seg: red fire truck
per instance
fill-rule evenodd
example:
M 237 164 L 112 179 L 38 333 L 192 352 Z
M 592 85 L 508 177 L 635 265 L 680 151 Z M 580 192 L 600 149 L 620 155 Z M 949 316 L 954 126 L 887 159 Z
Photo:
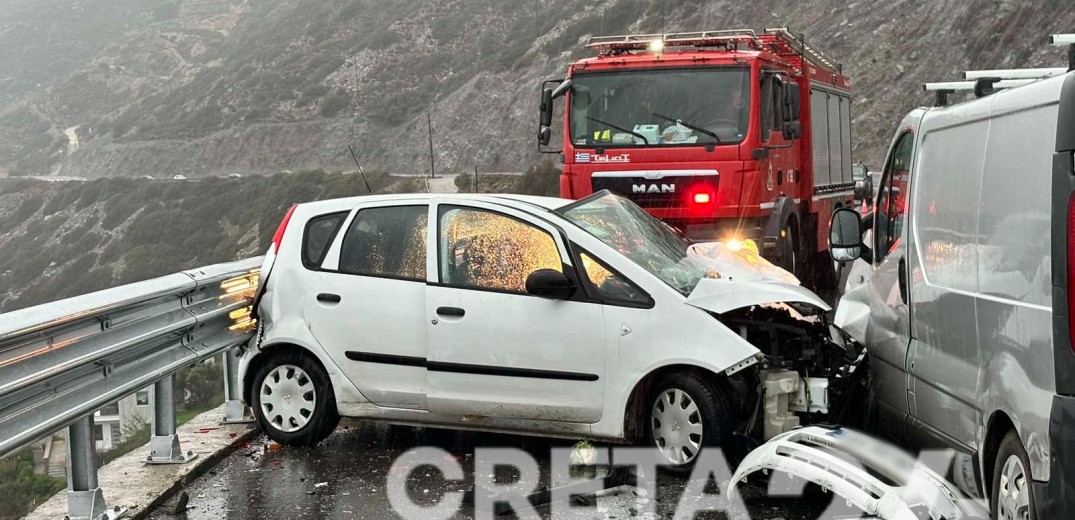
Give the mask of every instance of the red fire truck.
M 850 110 L 850 84 L 840 65 L 783 27 L 758 33 L 745 30 L 593 37 L 587 45 L 599 54 L 571 64 L 566 79 L 544 81 L 541 93 L 539 147 L 543 152 L 562 154 L 561 196 L 576 199 L 604 189 L 620 193 L 695 240 L 717 240 L 754 249 L 794 273 L 809 286 L 833 286 L 836 276 L 826 250 L 829 216 L 835 208 L 853 204 Z M 563 97 L 562 150 L 548 150 L 558 99 Z

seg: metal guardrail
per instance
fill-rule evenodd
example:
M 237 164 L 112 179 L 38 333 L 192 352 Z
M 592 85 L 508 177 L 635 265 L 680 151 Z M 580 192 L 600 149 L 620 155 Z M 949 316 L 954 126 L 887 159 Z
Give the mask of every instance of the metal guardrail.
M 92 414 L 98 409 L 151 384 L 155 388 L 152 452 L 148 463 L 186 462 L 175 433 L 175 411 L 172 399 L 172 384 L 176 371 L 229 350 L 224 369 L 229 412 L 240 412 L 235 360 L 232 349 L 251 338 L 253 323 L 249 313 L 261 259 L 255 258 L 200 268 L 0 315 L 0 457 L 68 426 L 68 500 L 71 517 L 98 518 L 105 513 L 93 461 Z

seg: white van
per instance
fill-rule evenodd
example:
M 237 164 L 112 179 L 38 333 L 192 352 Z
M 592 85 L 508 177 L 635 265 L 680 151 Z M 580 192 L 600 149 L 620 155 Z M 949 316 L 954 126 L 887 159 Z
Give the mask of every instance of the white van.
M 1069 276 L 1075 268 L 1075 235 L 1069 226 L 1075 217 L 1075 171 L 1072 154 L 1075 149 L 1075 74 L 1070 73 L 987 95 L 959 105 L 914 110 L 901 122 L 888 153 L 873 213 L 864 218 L 847 209 L 833 214 L 830 246 L 836 261 L 862 260 L 870 264 L 864 277 L 854 276 L 836 323 L 860 337 L 870 353 L 873 418 L 881 430 L 916 448 L 952 448 L 958 453 L 952 471 L 955 482 L 969 494 L 989 499 L 993 518 L 1075 518 L 1075 359 L 1071 339 Z

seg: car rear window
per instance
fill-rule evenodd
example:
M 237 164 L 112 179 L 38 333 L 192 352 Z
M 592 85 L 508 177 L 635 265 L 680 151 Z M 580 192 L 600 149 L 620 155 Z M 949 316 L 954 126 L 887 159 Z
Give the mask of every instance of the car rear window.
M 345 211 L 317 216 L 309 220 L 304 230 L 302 249 L 302 264 L 309 269 L 317 269 L 322 263 L 332 241 L 349 213 Z

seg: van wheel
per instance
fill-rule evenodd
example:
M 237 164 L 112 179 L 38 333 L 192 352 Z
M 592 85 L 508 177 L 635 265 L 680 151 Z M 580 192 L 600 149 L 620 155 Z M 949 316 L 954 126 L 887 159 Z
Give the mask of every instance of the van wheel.
M 991 501 L 992 518 L 998 520 L 1032 520 L 1036 518 L 1033 498 L 1030 486 L 1032 477 L 1028 457 L 1015 431 L 1011 431 L 1004 438 L 999 447 L 993 470 Z
M 261 429 L 272 440 L 285 445 L 313 446 L 332 433 L 339 421 L 334 395 L 329 378 L 320 364 L 309 355 L 289 351 L 275 354 L 258 370 L 253 381 L 252 409 Z
M 704 447 L 718 447 L 729 446 L 732 429 L 729 405 L 718 387 L 694 373 L 682 373 L 665 376 L 658 381 L 647 400 L 648 408 L 646 415 L 646 440 L 661 452 L 662 470 L 677 475 L 688 475 Z

